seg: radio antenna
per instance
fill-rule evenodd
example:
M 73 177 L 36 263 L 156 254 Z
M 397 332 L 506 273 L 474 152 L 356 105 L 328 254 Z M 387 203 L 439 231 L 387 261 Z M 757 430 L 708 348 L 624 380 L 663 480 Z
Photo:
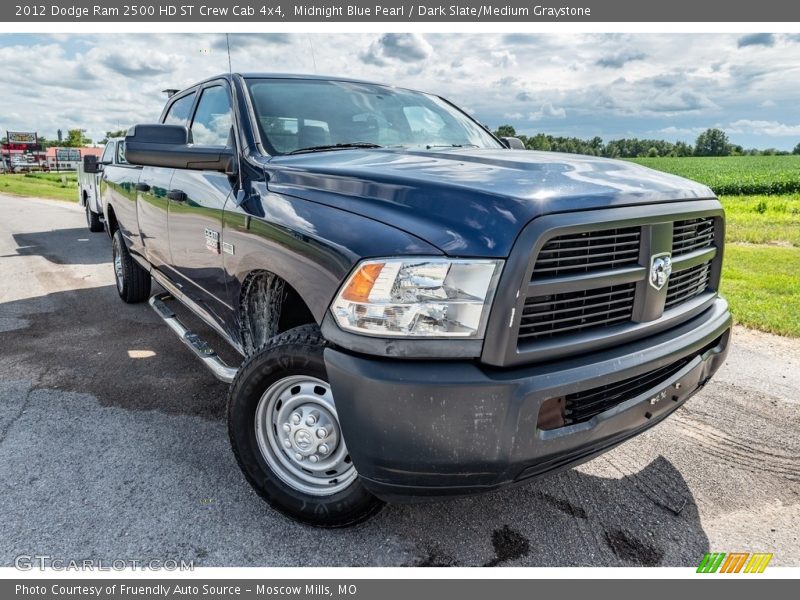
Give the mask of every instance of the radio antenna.
M 306 35 L 310 48 L 312 59 L 313 66 L 314 70 L 314 73 L 317 74 L 317 67 L 316 63 L 314 50 L 313 43 L 309 35 Z
M 225 34 L 226 40 L 227 54 L 229 70 L 229 75 L 232 75 L 232 67 L 231 54 L 230 47 L 229 34 L 227 33 Z

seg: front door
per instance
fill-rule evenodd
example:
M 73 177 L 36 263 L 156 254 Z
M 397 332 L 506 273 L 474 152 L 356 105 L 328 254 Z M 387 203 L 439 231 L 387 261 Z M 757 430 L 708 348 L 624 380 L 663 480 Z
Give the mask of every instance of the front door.
M 225 173 L 203 170 L 175 169 L 168 195 L 171 262 L 173 272 L 171 277 L 188 297 L 206 309 L 221 323 L 225 314 L 233 308 L 226 304 L 226 280 L 223 267 L 222 215 L 225 204 L 233 195 L 234 181 Z M 230 93 L 226 83 L 220 82 L 201 89 L 191 126 L 193 143 L 198 145 L 228 147 L 233 146 Z

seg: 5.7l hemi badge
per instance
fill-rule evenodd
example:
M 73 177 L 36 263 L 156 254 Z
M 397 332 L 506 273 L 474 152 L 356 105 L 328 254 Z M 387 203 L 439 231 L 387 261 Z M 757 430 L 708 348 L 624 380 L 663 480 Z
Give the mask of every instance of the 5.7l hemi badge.
M 206 228 L 205 231 L 206 249 L 216 254 L 220 254 L 220 249 L 219 232 Z

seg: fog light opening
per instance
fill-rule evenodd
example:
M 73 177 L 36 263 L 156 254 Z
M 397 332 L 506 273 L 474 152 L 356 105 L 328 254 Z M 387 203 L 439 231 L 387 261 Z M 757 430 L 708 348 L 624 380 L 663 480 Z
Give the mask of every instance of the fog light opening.
M 551 398 L 544 401 L 541 406 L 539 413 L 537 424 L 537 428 L 541 430 L 550 430 L 559 428 L 566 425 L 565 416 L 565 397 L 561 397 Z

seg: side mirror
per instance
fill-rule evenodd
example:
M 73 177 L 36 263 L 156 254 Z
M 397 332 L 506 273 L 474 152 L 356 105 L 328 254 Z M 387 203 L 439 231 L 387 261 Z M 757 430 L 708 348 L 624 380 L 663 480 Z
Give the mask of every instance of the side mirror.
M 507 148 L 514 150 L 526 150 L 524 143 L 519 138 L 515 137 L 502 137 L 501 140 L 503 141 Z
M 184 169 L 211 170 L 229 173 L 233 171 L 234 159 L 233 151 L 228 147 L 192 145 L 190 132 L 185 126 L 161 124 L 140 124 L 131 128 L 125 138 L 125 156 L 128 163 L 135 165 Z
M 86 155 L 83 159 L 83 169 L 84 173 L 90 174 L 94 174 L 99 173 L 102 169 L 100 164 L 96 156 L 90 155 Z

